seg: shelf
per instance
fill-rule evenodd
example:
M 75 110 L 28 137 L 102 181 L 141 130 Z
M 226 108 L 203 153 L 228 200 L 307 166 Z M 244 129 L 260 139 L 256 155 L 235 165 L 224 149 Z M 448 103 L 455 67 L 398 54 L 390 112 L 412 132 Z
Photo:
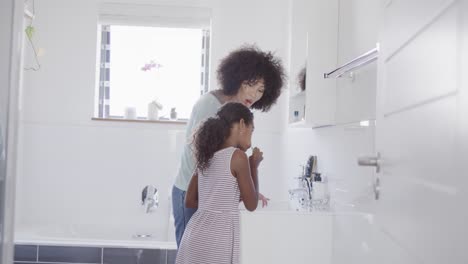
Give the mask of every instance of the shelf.
M 302 91 L 298 92 L 293 93 L 295 94 L 290 95 L 290 96 L 291 99 L 295 98 L 294 99 L 298 98 L 305 97 L 306 93 L 305 91 Z
M 307 125 L 305 120 L 303 118 L 302 120 L 290 123 L 287 125 L 291 128 L 304 128 L 311 127 Z
M 162 119 L 158 120 L 138 119 L 134 119 L 114 118 L 99 118 L 93 117 L 92 120 L 97 121 L 103 121 L 122 122 L 127 122 L 146 123 L 158 123 L 163 124 L 161 123 L 170 124 L 181 124 L 183 125 L 187 124 L 188 120 L 184 119 L 170 120 L 164 120 Z

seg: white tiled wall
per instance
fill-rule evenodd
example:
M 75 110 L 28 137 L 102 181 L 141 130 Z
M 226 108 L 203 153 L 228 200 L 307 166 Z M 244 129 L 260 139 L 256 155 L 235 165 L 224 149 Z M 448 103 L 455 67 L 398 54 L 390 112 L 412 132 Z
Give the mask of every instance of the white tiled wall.
M 289 187 L 296 187 L 297 181 L 292 178 L 299 176 L 301 172 L 299 165 L 304 165 L 310 155 L 316 155 L 318 159 L 318 171 L 328 178 L 331 197 L 331 203 L 334 210 L 340 213 L 333 218 L 332 233 L 332 257 L 330 261 L 335 264 L 350 263 L 344 261 L 356 261 L 369 259 L 370 246 L 374 237 L 374 228 L 371 221 L 363 212 L 372 212 L 374 203 L 372 190 L 373 168 L 359 167 L 357 163 L 357 157 L 361 155 L 368 155 L 374 153 L 374 126 L 371 122 L 370 127 L 363 127 L 358 124 L 342 125 L 315 129 L 299 128 L 289 129 L 287 133 L 286 158 L 286 173 L 288 177 L 287 182 Z
M 16 230 L 20 233 L 28 229 L 45 229 L 46 236 L 64 230 L 68 232 L 87 225 L 109 228 L 109 219 L 120 219 L 118 224 L 123 236 L 141 230 L 155 230 L 167 227 L 169 204 L 168 195 L 177 167 L 185 127 L 178 125 L 104 123 L 92 121 L 94 100 L 98 7 L 102 0 L 46 0 L 36 1 L 35 44 L 45 52 L 41 60 L 42 68 L 38 72 L 26 72 L 24 79 L 24 92 L 22 96 L 22 117 L 18 170 Z M 216 88 L 215 72 L 220 59 L 232 50 L 245 43 L 256 43 L 261 49 L 274 51 L 287 65 L 286 41 L 287 37 L 286 15 L 288 3 L 284 1 L 238 1 L 234 2 L 209 0 L 205 1 L 115 1 L 124 3 L 162 5 L 184 5 L 212 8 L 211 71 L 211 87 Z M 267 153 L 260 169 L 263 194 L 275 200 L 281 188 L 282 154 L 281 134 L 286 121 L 285 100 L 281 98 L 268 114 L 256 113 L 256 130 L 254 142 Z M 139 200 L 141 189 L 148 184 L 155 184 L 161 191 L 161 203 L 157 213 L 150 215 L 142 214 Z M 165 215 L 164 219 L 157 218 L 160 213 Z M 32 58 L 26 57 L 25 62 L 31 62 Z M 266 5 L 270 12 L 263 12 Z M 275 28 L 269 32 L 264 28 Z
M 332 192 L 333 200 L 341 210 L 356 210 L 367 205 L 371 193 L 370 184 L 373 174 L 373 169 L 357 166 L 357 158 L 361 155 L 368 155 L 373 153 L 374 149 L 374 126 L 363 127 L 357 123 L 355 124 L 334 126 L 315 129 L 305 128 L 290 128 L 287 133 L 285 158 L 286 162 L 287 181 L 290 187 L 295 187 L 297 181 L 292 178 L 300 175 L 302 169 L 299 165 L 304 165 L 310 155 L 316 155 L 318 158 L 318 172 L 320 172 L 329 179 L 330 191 Z

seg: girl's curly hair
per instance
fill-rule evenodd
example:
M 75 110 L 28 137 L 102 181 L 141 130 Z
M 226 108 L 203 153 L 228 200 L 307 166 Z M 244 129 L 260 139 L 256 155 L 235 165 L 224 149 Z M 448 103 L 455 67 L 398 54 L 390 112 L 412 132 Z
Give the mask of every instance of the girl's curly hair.
M 207 168 L 211 159 L 216 151 L 220 150 L 225 141 L 230 135 L 230 129 L 234 123 L 238 123 L 242 118 L 247 125 L 253 124 L 253 114 L 247 107 L 240 103 L 235 103 L 231 102 L 224 105 L 219 109 L 215 117 L 207 119 L 195 133 L 194 143 L 195 151 L 195 155 L 197 163 L 197 168 L 203 171 L 203 170 Z
M 268 111 L 272 105 L 276 103 L 277 98 L 280 96 L 282 87 L 286 77 L 281 61 L 270 52 L 263 52 L 254 45 L 245 45 L 239 49 L 235 50 L 222 60 L 217 71 L 217 78 L 225 95 L 236 95 L 242 84 L 245 80 L 251 84 L 256 83 L 259 79 L 263 78 L 265 86 L 265 91 L 261 99 L 256 102 L 252 105 L 252 109 L 260 109 L 264 112 Z

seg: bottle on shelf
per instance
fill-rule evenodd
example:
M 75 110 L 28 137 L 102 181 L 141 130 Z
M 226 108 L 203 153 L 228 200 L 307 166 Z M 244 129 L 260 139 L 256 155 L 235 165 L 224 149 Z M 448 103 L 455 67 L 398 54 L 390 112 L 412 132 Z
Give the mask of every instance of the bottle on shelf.
M 294 111 L 294 116 L 293 121 L 296 122 L 300 121 L 299 115 L 299 111 L 295 110 L 297 111 Z

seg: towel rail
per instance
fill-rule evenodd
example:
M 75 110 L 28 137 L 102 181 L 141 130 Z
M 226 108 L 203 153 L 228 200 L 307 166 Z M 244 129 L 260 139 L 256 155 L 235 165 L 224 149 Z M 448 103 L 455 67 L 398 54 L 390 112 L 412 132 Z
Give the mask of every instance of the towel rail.
M 378 43 L 375 48 L 367 52 L 352 60 L 345 64 L 330 72 L 326 73 L 324 73 L 324 77 L 325 79 L 330 78 L 338 78 L 349 72 L 364 66 L 378 59 L 379 47 Z

